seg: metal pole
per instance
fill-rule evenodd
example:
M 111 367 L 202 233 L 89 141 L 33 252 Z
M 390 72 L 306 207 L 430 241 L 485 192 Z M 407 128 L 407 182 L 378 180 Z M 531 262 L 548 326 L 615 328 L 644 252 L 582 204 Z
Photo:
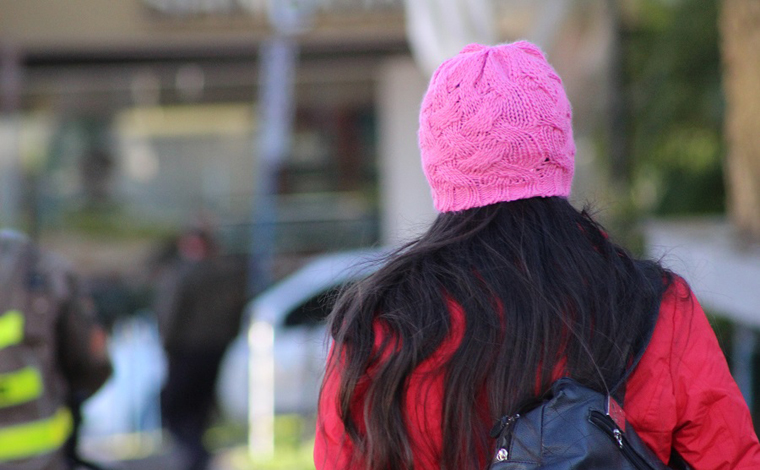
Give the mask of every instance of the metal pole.
M 308 26 L 315 7 L 311 0 L 300 0 L 284 2 L 277 0 L 268 0 L 269 20 L 276 32 L 273 37 L 260 46 L 260 70 L 258 108 L 258 165 L 256 175 L 255 201 L 253 206 L 248 283 L 249 294 L 256 295 L 268 287 L 273 279 L 273 263 L 276 250 L 277 192 L 277 179 L 284 160 L 290 152 L 291 136 L 295 111 L 294 98 L 295 76 L 298 60 L 298 46 L 294 36 Z M 254 459 L 272 457 L 274 450 L 274 413 L 275 409 L 274 356 L 275 325 L 258 322 L 253 317 L 249 334 L 249 455 Z
M 22 198 L 22 191 L 21 172 L 19 158 L 19 142 L 20 120 L 19 112 L 21 97 L 23 68 L 22 57 L 18 49 L 10 43 L 0 44 L 0 224 L 7 227 L 19 227 Z
M 294 111 L 294 79 L 298 58 L 298 46 L 293 38 L 280 34 L 260 45 L 260 73 L 258 107 L 258 161 L 255 179 L 255 198 L 253 208 L 248 284 L 250 296 L 256 295 L 269 286 L 273 278 L 273 262 L 276 249 L 276 239 L 275 226 L 277 218 L 277 179 L 283 162 L 290 151 L 290 142 Z
M 294 78 L 298 57 L 297 43 L 290 37 L 279 34 L 262 44 L 260 49 L 261 71 L 259 86 L 258 115 L 258 161 L 256 176 L 256 186 L 252 217 L 251 242 L 248 275 L 249 295 L 254 296 L 269 286 L 273 278 L 273 263 L 276 250 L 277 190 L 277 179 L 283 162 L 290 150 L 290 141 L 294 112 Z M 252 459 L 268 459 L 274 454 L 274 355 L 273 350 L 274 326 L 253 319 L 249 332 L 249 435 L 248 450 Z

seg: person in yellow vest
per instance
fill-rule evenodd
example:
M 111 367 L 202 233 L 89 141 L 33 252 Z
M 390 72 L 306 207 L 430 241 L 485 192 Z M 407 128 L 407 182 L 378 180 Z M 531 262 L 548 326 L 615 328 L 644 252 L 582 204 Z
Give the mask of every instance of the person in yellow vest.
M 73 468 L 72 460 L 67 451 L 67 442 L 73 438 L 78 404 L 97 390 L 111 374 L 111 367 L 106 349 L 105 332 L 96 324 L 93 306 L 80 292 L 76 278 L 66 262 L 53 254 L 40 249 L 26 237 L 15 232 L 0 231 L 0 468 L 10 470 L 56 470 Z

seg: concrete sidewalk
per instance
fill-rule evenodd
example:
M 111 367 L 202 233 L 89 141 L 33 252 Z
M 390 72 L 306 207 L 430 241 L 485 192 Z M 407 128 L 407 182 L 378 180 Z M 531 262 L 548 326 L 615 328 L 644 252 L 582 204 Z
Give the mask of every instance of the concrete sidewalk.
M 181 456 L 171 453 L 164 453 L 151 456 L 140 459 L 112 462 L 103 464 L 104 470 L 183 470 Z M 230 466 L 229 459 L 225 459 L 224 456 L 219 456 L 211 462 L 209 470 L 244 470 Z
M 252 460 L 248 452 L 248 448 L 245 443 L 229 443 L 230 447 L 221 448 L 213 452 L 213 456 L 208 470 L 314 470 L 312 459 L 313 441 L 306 440 L 299 444 L 285 443 L 275 451 L 275 456 L 261 460 Z M 104 470 L 185 470 L 183 455 L 166 440 L 160 448 L 153 448 L 148 452 L 143 451 L 139 456 L 135 453 L 128 457 L 126 451 L 135 449 L 118 449 L 112 448 L 107 451 L 94 449 L 90 446 L 89 452 L 83 452 L 84 458 L 100 466 Z
M 104 470 L 184 470 L 182 464 L 182 456 L 176 453 L 170 452 L 166 452 L 137 459 L 122 460 L 114 461 L 92 461 L 99 466 Z M 249 470 L 244 467 L 233 465 L 234 460 L 223 453 L 215 456 L 208 470 Z
M 124 436 L 120 439 L 113 437 L 109 440 L 85 440 L 80 443 L 80 456 L 85 460 L 93 463 L 105 470 L 184 470 L 184 457 L 180 450 L 171 443 L 171 439 L 154 435 L 144 436 Z M 245 454 L 245 446 L 241 443 L 239 446 L 214 452 L 210 466 L 208 470 L 246 470 L 252 467 L 240 464 L 241 459 L 232 457 Z

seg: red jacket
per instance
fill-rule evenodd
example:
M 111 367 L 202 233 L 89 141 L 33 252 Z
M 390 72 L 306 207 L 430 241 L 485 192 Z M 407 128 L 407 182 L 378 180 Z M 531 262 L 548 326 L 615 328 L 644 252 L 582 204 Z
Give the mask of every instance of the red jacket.
M 730 373 L 722 351 L 700 305 L 683 280 L 678 278 L 663 297 L 657 324 L 649 345 L 639 364 L 627 383 L 625 409 L 627 418 L 644 442 L 648 444 L 663 461 L 667 461 L 674 447 L 695 470 L 720 469 L 760 469 L 760 447 L 746 403 Z M 407 426 L 416 469 L 437 469 L 442 447 L 441 412 L 443 393 L 443 376 L 439 374 L 431 379 L 430 372 L 455 350 L 463 334 L 464 317 L 460 307 L 452 303 L 452 334 L 441 346 L 437 354 L 421 365 L 410 377 L 406 403 Z M 351 447 L 338 414 L 337 398 L 339 386 L 339 371 L 334 371 L 325 377 L 323 393 L 320 400 L 314 456 L 316 469 L 344 469 L 351 455 Z M 361 416 L 362 391 L 358 390 L 355 416 Z M 382 342 L 382 328 L 376 327 L 376 347 Z

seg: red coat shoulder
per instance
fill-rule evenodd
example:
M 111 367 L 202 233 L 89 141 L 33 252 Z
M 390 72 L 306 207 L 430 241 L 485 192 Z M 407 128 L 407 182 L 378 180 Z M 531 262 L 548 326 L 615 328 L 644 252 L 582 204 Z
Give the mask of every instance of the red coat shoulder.
M 641 437 L 665 462 L 669 458 L 671 447 L 678 451 L 694 469 L 721 469 L 760 468 L 760 448 L 748 408 L 730 372 L 725 358 L 707 318 L 695 295 L 683 279 L 676 277 L 662 298 L 658 320 L 651 341 L 639 364 L 627 384 L 625 409 L 629 420 Z

